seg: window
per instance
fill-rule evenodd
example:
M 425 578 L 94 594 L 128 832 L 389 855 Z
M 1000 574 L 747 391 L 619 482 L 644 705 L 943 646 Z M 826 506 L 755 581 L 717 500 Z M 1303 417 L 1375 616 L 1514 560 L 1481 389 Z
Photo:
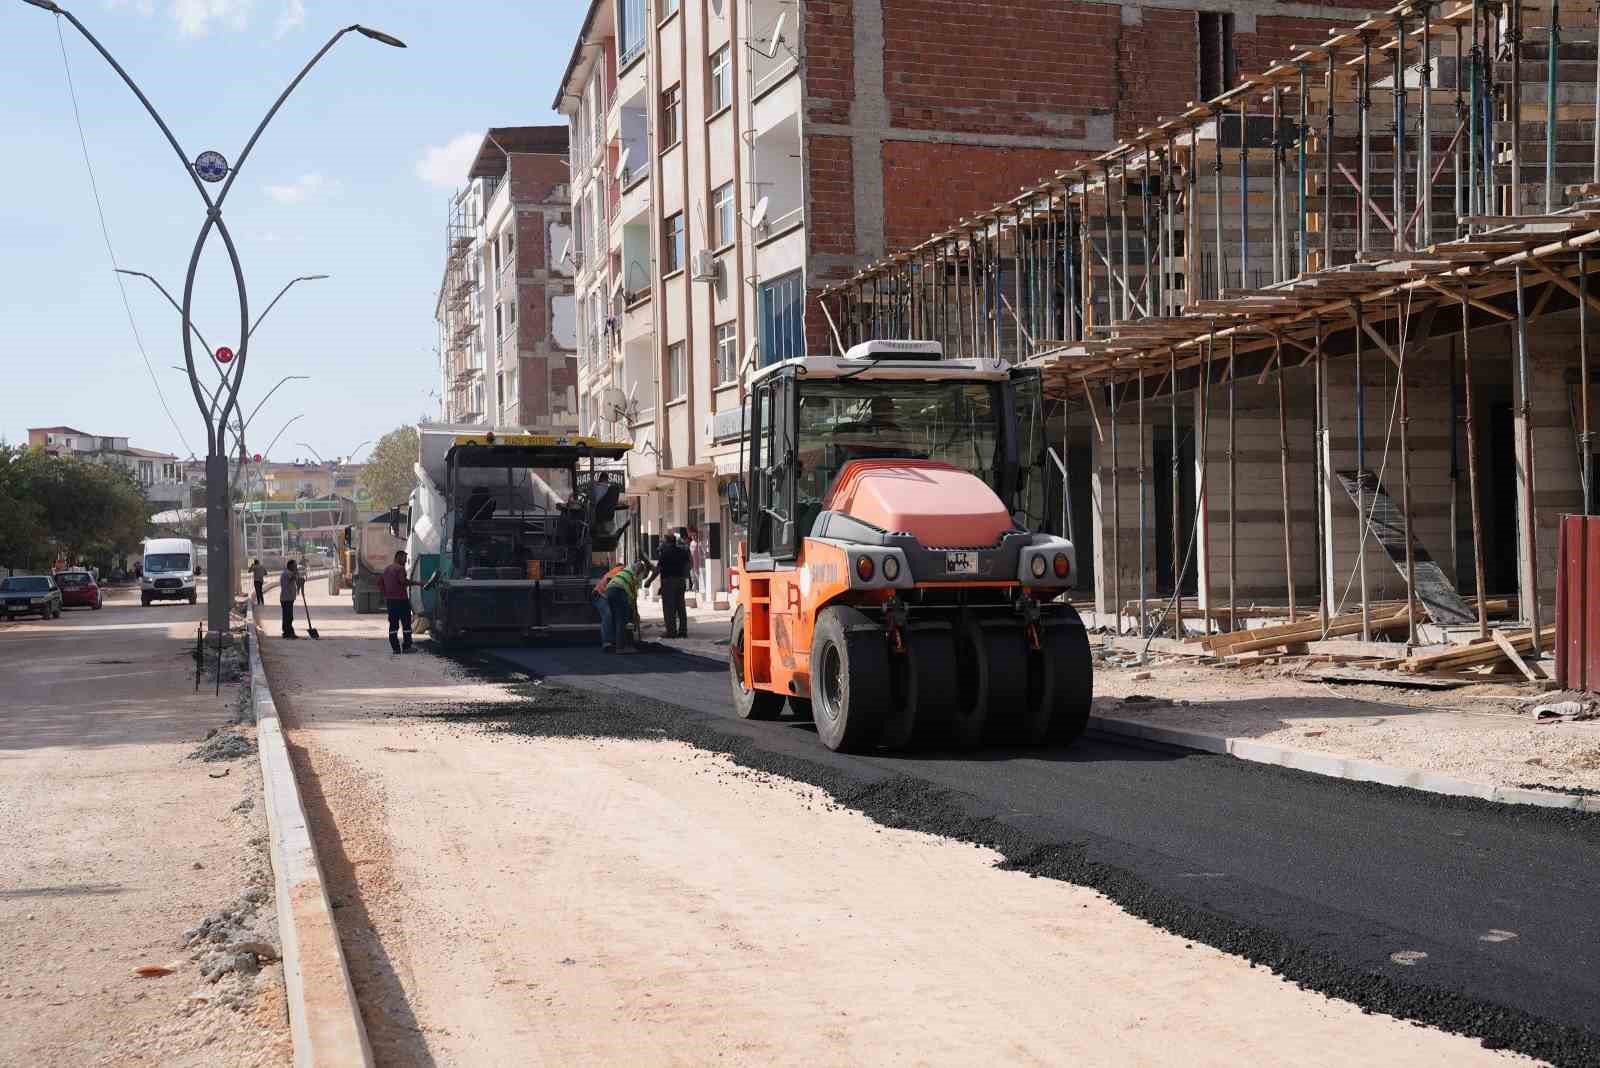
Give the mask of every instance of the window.
M 736 231 L 734 223 L 734 208 L 733 187 L 731 181 L 713 191 L 711 199 L 711 245 L 713 249 L 719 249 L 733 243 L 736 237 Z
M 668 401 L 682 399 L 686 394 L 687 387 L 686 376 L 686 345 L 682 342 L 670 345 L 668 351 Z
M 625 67 L 642 53 L 645 40 L 645 0 L 620 0 L 618 7 L 618 35 L 619 67 Z
M 734 323 L 730 322 L 716 326 L 715 375 L 715 384 L 726 385 L 736 382 L 738 372 L 737 331 Z
M 1229 13 L 1199 12 L 1197 16 L 1198 72 L 1199 76 L 1199 100 L 1208 100 L 1228 90 L 1236 81 L 1236 57 L 1234 51 L 1234 16 Z
M 731 105 L 732 100 L 732 86 L 730 48 L 725 45 L 712 54 L 709 61 L 709 68 L 707 114 L 712 115 Z
M 680 140 L 682 103 L 680 86 L 675 85 L 662 92 L 660 100 L 659 134 L 658 141 L 663 152 L 677 144 Z
M 678 212 L 664 220 L 663 230 L 662 271 L 663 275 L 669 275 L 682 269 L 685 263 L 684 224 L 683 214 Z
M 506 305 L 506 325 L 508 329 L 516 324 L 516 306 L 514 300 Z
M 496 302 L 494 309 L 495 335 L 498 338 L 502 337 L 504 333 L 503 309 L 500 302 Z
M 501 255 L 499 243 L 497 239 L 493 244 L 492 253 L 492 267 L 494 275 L 499 273 L 501 266 Z
M 514 260 L 514 233 L 509 231 L 504 234 L 504 262 L 507 266 L 511 265 Z
M 801 272 L 795 271 L 778 279 L 762 284 L 759 291 L 758 305 L 761 357 L 763 365 L 805 355 L 805 338 L 803 317 L 804 297 Z
M 496 378 L 497 402 L 497 406 L 503 409 L 505 402 L 505 383 L 503 373 L 497 373 Z

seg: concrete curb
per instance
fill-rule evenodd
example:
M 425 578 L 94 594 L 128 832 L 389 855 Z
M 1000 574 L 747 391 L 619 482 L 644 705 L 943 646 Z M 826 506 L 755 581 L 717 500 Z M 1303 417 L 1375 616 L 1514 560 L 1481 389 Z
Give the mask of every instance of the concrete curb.
M 278 714 L 259 653 L 259 631 L 254 607 L 251 603 L 248 633 L 250 674 L 276 893 L 278 920 L 295 1064 L 299 1066 L 372 1066 L 373 1058 L 350 979 Z
M 1088 729 L 1108 734 L 1135 738 L 1279 766 L 1335 778 L 1371 782 L 1451 796 L 1472 797 L 1495 802 L 1600 813 L 1600 797 L 1483 784 L 1441 774 L 1391 766 L 1373 761 L 1297 749 L 1247 738 L 1221 736 L 1149 724 L 1133 720 L 1091 715 Z

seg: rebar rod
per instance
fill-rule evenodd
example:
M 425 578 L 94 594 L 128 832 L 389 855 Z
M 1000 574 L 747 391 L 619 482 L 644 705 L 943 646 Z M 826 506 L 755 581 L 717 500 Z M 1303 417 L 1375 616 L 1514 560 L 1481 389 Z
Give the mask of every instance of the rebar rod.
M 1323 195 L 1324 217 L 1322 221 L 1323 239 L 1323 258 L 1319 269 L 1326 270 L 1333 266 L 1333 188 L 1335 120 L 1336 116 L 1334 103 L 1336 80 L 1334 52 L 1330 49 L 1327 55 L 1326 83 L 1327 105 L 1325 114 L 1324 177 Z
M 1022 309 L 1022 283 L 1024 272 L 1024 240 L 1021 210 L 1019 206 L 1015 211 L 1013 238 L 1013 301 L 1019 317 L 1013 325 L 1016 339 L 1014 351 L 1016 356 L 1013 362 L 1021 362 L 1025 357 L 1024 346 L 1026 342 L 1020 316 Z M 997 240 L 1000 230 L 1000 226 L 998 218 L 996 222 Z
M 1308 257 L 1306 245 L 1307 181 L 1306 171 L 1307 157 L 1307 142 L 1309 134 L 1308 115 L 1308 65 L 1301 61 L 1298 65 L 1299 85 L 1299 107 L 1297 132 L 1296 188 L 1297 188 L 1295 276 L 1304 275 L 1308 269 Z
M 1278 340 L 1275 345 L 1274 359 L 1277 366 L 1276 393 L 1280 454 L 1280 473 L 1284 554 L 1289 619 L 1290 623 L 1297 622 L 1297 602 L 1294 572 L 1290 475 L 1290 451 L 1287 422 L 1285 387 L 1284 379 L 1286 370 L 1283 358 L 1282 341 Z
M 1281 88 L 1274 83 L 1271 94 L 1272 110 L 1272 190 L 1270 200 L 1272 216 L 1271 236 L 1272 244 L 1272 282 L 1278 282 L 1284 277 L 1284 236 L 1282 232 L 1281 193 L 1283 167 L 1282 146 L 1280 133 L 1282 120 L 1281 97 Z
M 1228 548 L 1229 570 L 1229 630 L 1234 629 L 1237 616 L 1237 445 L 1235 412 L 1236 408 L 1237 352 L 1235 336 L 1230 335 L 1229 346 L 1227 405 L 1228 415 L 1226 460 L 1228 475 Z
M 1393 61 L 1393 142 L 1391 200 L 1394 219 L 1392 246 L 1396 252 L 1406 248 L 1405 227 L 1405 192 L 1406 160 L 1405 141 L 1407 96 L 1405 54 L 1406 30 L 1405 12 L 1401 11 L 1396 15 L 1397 29 Z
M 1545 135 L 1544 204 L 1547 215 L 1555 210 L 1554 170 L 1556 146 L 1557 94 L 1560 41 L 1560 13 L 1559 0 L 1552 0 L 1550 18 L 1547 35 L 1545 118 Z
M 1119 280 L 1121 284 L 1121 319 L 1125 321 L 1131 318 L 1134 304 L 1130 274 L 1129 259 L 1127 201 L 1127 161 L 1125 155 L 1119 157 L 1120 168 L 1118 186 L 1119 198 L 1119 231 L 1120 241 Z
M 1582 489 L 1584 498 L 1583 513 L 1586 517 L 1592 513 L 1594 496 L 1593 489 L 1593 457 L 1590 420 L 1590 382 L 1587 331 L 1588 301 L 1587 252 L 1579 251 L 1578 256 L 1578 312 L 1581 418 L 1580 425 L 1580 439 L 1582 450 Z
M 1509 202 L 1505 213 L 1512 215 L 1520 214 L 1522 209 L 1521 191 L 1522 183 L 1522 96 L 1521 81 L 1522 33 L 1521 0 L 1511 0 L 1509 7 L 1508 29 L 1505 36 L 1511 47 L 1512 80 L 1509 113 L 1511 124 L 1511 173 Z M 1535 647 L 1537 650 L 1537 634 L 1535 634 Z
M 1482 540 L 1479 476 L 1478 444 L 1475 428 L 1476 405 L 1474 392 L 1470 340 L 1470 312 L 1467 283 L 1462 281 L 1460 291 L 1462 359 L 1468 464 L 1469 504 L 1474 562 L 1475 586 L 1480 639 L 1487 639 L 1489 635 L 1487 616 L 1487 595 Z
M 1248 121 L 1248 94 L 1240 96 L 1239 110 L 1240 221 L 1241 225 L 1240 245 L 1241 253 L 1239 276 L 1240 289 L 1252 289 L 1248 276 L 1249 242 L 1249 222 L 1248 218 L 1249 204 L 1249 152 L 1247 131 Z
M 1457 237 L 1463 236 L 1465 231 L 1461 219 L 1470 209 L 1471 186 L 1464 183 L 1463 158 L 1463 147 L 1459 134 L 1454 140 L 1452 164 L 1453 170 L 1453 213 L 1456 220 Z M 1455 73 L 1455 91 L 1454 106 L 1458 130 L 1464 125 L 1468 128 L 1470 137 L 1471 125 L 1463 92 L 1463 66 L 1464 60 L 1462 34 L 1462 27 L 1459 22 L 1453 26 L 1455 41 L 1454 59 Z
M 1141 368 L 1137 376 L 1138 479 L 1139 499 L 1138 515 L 1139 605 L 1138 613 L 1139 637 L 1148 638 L 1146 536 L 1146 463 L 1144 403 L 1144 376 Z
M 1170 445 L 1169 450 L 1171 461 L 1171 527 L 1172 541 L 1170 567 L 1174 582 L 1174 598 L 1176 607 L 1175 624 L 1175 637 L 1182 641 L 1184 634 L 1183 602 L 1179 556 L 1181 549 L 1181 451 L 1179 447 L 1176 346 L 1169 350 Z
M 1215 283 L 1211 294 L 1212 298 L 1220 298 L 1224 274 L 1224 248 L 1222 182 L 1223 167 L 1222 152 L 1222 130 L 1224 110 L 1218 106 L 1214 110 L 1214 156 L 1213 175 L 1215 237 L 1214 246 L 1216 260 L 1214 274 Z
M 1325 452 L 1326 420 L 1326 379 L 1323 348 L 1323 329 L 1320 317 L 1315 320 L 1314 378 L 1313 453 L 1317 550 L 1317 583 L 1319 612 L 1322 636 L 1326 638 L 1329 625 L 1331 584 L 1328 577 L 1332 569 L 1327 557 L 1329 551 L 1326 506 L 1329 491 Z
M 1431 5 L 1428 0 L 1423 0 L 1418 6 L 1422 17 L 1422 35 L 1420 49 L 1419 75 L 1421 84 L 1421 103 L 1417 200 L 1420 210 L 1416 233 L 1416 247 L 1424 248 L 1431 244 L 1433 207 L 1432 202 L 1433 185 L 1431 107 L 1432 103 L 1432 42 Z
M 1107 315 L 1108 321 L 1120 318 L 1117 291 L 1112 269 L 1113 257 L 1113 248 L 1111 238 L 1111 176 L 1109 166 L 1104 166 L 1102 187 L 1103 199 L 1103 225 L 1104 239 L 1103 260 L 1107 282 Z
M 1408 347 L 1405 340 L 1405 322 L 1396 318 L 1399 355 L 1397 374 L 1398 406 L 1399 410 L 1403 525 L 1406 542 L 1405 559 L 1405 571 L 1407 602 L 1407 646 L 1415 645 L 1417 617 L 1415 587 L 1415 557 L 1412 520 L 1409 437 L 1409 416 L 1406 365 Z
M 1117 635 L 1123 633 L 1120 560 L 1120 470 L 1118 454 L 1119 429 L 1116 385 L 1113 381 L 1107 386 L 1110 433 L 1112 525 L 1111 546 L 1112 593 Z
M 1363 641 L 1371 641 L 1370 605 L 1366 563 L 1367 517 L 1365 502 L 1365 439 L 1364 382 L 1362 362 L 1363 352 L 1363 314 L 1362 305 L 1359 300 L 1352 303 L 1355 321 L 1354 340 L 1356 451 L 1356 464 L 1358 535 L 1357 546 Z
M 1369 136 L 1370 131 L 1371 43 L 1371 33 L 1362 33 L 1363 61 L 1359 77 L 1360 81 L 1358 102 L 1360 153 L 1359 188 L 1358 260 L 1365 258 L 1370 250 L 1370 234 L 1368 197 L 1370 186 L 1370 159 Z
M 1174 186 L 1175 176 L 1175 150 L 1173 134 L 1168 130 L 1162 175 L 1163 228 L 1160 255 L 1160 278 L 1159 291 L 1161 304 L 1157 314 L 1164 317 L 1169 313 L 1170 297 L 1176 279 L 1172 271 L 1176 256 L 1176 243 L 1177 229 L 1175 217 L 1178 199 Z

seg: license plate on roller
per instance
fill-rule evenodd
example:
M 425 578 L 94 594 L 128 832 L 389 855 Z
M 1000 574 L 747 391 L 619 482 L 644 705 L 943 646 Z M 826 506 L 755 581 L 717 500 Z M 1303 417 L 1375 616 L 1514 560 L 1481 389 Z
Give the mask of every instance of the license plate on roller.
M 945 569 L 947 574 L 976 574 L 978 569 L 978 559 L 976 553 L 966 552 L 946 552 L 946 558 Z

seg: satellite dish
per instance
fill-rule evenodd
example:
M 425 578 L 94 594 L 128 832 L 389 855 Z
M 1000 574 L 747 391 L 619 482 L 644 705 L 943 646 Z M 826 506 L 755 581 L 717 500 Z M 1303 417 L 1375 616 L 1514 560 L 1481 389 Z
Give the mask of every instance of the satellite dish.
M 621 151 L 618 158 L 615 175 L 618 181 L 622 181 L 631 155 L 631 146 L 624 146 Z
M 626 411 L 628 403 L 628 397 L 619 389 L 615 387 L 607 387 L 601 394 L 601 409 L 612 414 L 607 421 L 615 421 L 617 415 Z
M 744 361 L 741 366 L 740 371 L 741 376 L 753 365 L 759 353 L 759 339 L 752 338 L 747 348 Z
M 564 245 L 560 256 L 557 263 L 566 261 L 570 258 L 572 250 L 572 240 L 569 238 Z
M 753 209 L 750 221 L 751 229 L 761 229 L 767 221 L 770 204 L 769 197 L 763 196 L 758 199 Z
M 782 44 L 787 12 L 780 13 L 769 42 L 769 58 L 776 54 L 778 47 Z

